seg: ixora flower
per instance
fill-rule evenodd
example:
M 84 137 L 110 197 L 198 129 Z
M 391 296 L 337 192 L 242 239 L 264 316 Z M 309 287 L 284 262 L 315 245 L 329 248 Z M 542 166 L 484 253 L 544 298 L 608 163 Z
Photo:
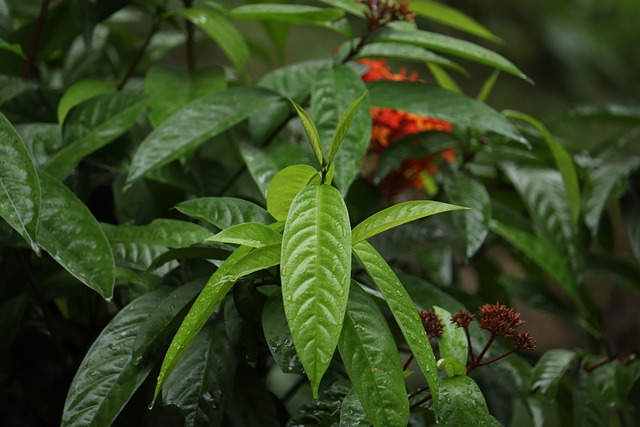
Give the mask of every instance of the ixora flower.
M 373 174 L 381 152 L 387 149 L 392 145 L 409 136 L 423 132 L 432 131 L 451 132 L 452 126 L 450 122 L 394 109 L 372 107 L 371 112 L 373 120 L 373 125 L 371 141 L 369 149 L 370 156 L 373 160 L 373 166 L 369 165 L 365 166 L 365 173 L 369 175 Z M 409 192 L 423 189 L 428 190 L 428 185 L 438 168 L 437 164 L 440 158 L 450 162 L 455 161 L 455 153 L 453 149 L 443 151 L 439 156 L 405 159 L 401 165 L 390 173 L 381 181 L 380 186 L 384 195 L 391 198 Z M 366 82 L 382 80 L 419 82 L 417 72 L 408 73 L 406 68 L 402 68 L 399 73 L 392 73 L 384 60 L 363 59 L 359 61 L 366 66 L 367 70 L 361 78 Z

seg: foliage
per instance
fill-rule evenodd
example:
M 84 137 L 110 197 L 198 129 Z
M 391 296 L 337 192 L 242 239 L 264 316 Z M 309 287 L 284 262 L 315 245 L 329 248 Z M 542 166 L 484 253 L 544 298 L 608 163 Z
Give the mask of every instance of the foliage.
M 532 80 L 509 59 L 486 46 L 502 40 L 462 11 L 433 1 L 323 0 L 310 4 L 255 2 L 241 4 L 210 1 L 127 0 L 0 1 L 0 265 L 3 281 L 0 291 L 0 410 L 7 425 L 301 426 L 558 425 L 628 426 L 638 421 L 640 365 L 632 353 L 639 350 L 632 302 L 640 289 L 640 156 L 627 150 L 638 138 L 639 106 L 599 105 L 570 109 L 564 120 L 617 123 L 622 135 L 615 140 L 589 141 L 590 150 L 575 152 L 540 121 L 516 110 L 498 111 L 485 101 L 501 82 L 528 86 Z M 289 47 L 301 29 L 337 39 L 336 47 L 327 42 L 316 59 L 289 61 Z M 542 312 L 554 327 L 531 319 L 528 333 L 515 328 Z M 491 76 L 477 81 L 476 69 Z

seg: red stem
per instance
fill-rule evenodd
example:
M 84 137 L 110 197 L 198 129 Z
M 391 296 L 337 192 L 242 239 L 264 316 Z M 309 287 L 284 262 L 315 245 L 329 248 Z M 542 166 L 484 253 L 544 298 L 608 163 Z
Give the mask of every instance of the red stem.
M 28 57 L 22 72 L 22 77 L 26 79 L 30 76 L 35 60 L 35 58 L 37 51 L 43 28 L 45 23 L 48 10 L 50 2 L 50 0 L 42 0 L 41 6 L 39 14 L 37 21 L 33 39 L 30 47 Z
M 467 373 L 468 373 L 475 368 L 475 367 L 480 366 L 482 359 L 489 348 L 493 342 L 495 340 L 496 336 L 492 334 L 490 338 L 477 358 L 473 359 L 472 363 L 467 367 Z

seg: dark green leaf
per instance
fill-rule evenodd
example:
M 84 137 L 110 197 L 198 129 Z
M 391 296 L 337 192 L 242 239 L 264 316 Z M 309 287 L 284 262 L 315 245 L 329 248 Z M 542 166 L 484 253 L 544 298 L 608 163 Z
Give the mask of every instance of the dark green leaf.
M 273 178 L 270 183 L 267 195 L 267 210 L 275 219 L 280 221 L 286 219 L 292 202 L 298 193 L 311 182 L 320 182 L 320 175 L 316 169 L 308 165 L 302 164 L 289 166 L 277 173 Z
M 332 384 L 331 387 L 319 394 L 317 399 L 310 400 L 299 408 L 291 417 L 285 427 L 327 427 L 332 426 L 339 421 L 342 401 L 351 389 L 351 385 L 347 382 L 340 381 Z
M 319 71 L 316 75 L 313 85 L 311 102 L 314 121 L 319 133 L 322 147 L 324 153 L 329 153 L 332 140 L 341 117 L 351 104 L 366 91 L 366 87 L 359 76 L 349 67 L 342 65 L 333 68 L 326 68 Z M 334 159 L 335 167 L 335 184 L 342 194 L 346 195 L 351 184 L 361 169 L 363 160 L 369 146 L 372 126 L 372 120 L 367 96 L 356 114 L 351 125 L 344 136 L 342 150 L 338 151 Z
M 152 263 L 147 267 L 148 271 L 152 271 L 173 260 L 199 259 L 220 260 L 226 259 L 231 251 L 232 250 L 219 247 L 199 246 L 190 246 L 192 247 L 171 249 L 154 258 Z
M 187 247 L 204 241 L 213 234 L 208 230 L 196 224 L 184 221 L 167 219 L 156 219 L 149 224 L 140 226 L 125 224 L 116 226 L 108 224 L 102 224 L 102 228 L 110 242 L 127 242 L 142 243 L 166 246 L 167 247 Z
M 234 427 L 252 427 L 256 426 L 265 427 L 278 427 L 283 424 L 277 420 L 277 410 L 273 394 L 266 387 L 263 380 L 259 375 L 254 368 L 245 364 L 237 368 L 236 380 L 233 386 L 233 394 L 229 403 L 228 413 L 230 421 Z
M 19 44 L 12 44 L 1 38 L 0 39 L 0 50 L 3 50 L 11 52 L 16 54 L 24 59 L 26 59 L 21 47 Z
M 636 259 L 640 260 L 640 221 L 637 220 L 640 216 L 640 201 L 636 193 L 635 195 L 624 199 L 622 205 L 622 218 L 632 250 L 635 255 Z
M 127 131 L 134 123 L 146 106 L 146 100 L 137 94 L 126 92 L 109 93 L 91 99 L 71 110 L 64 121 L 63 137 L 66 145 L 49 160 L 44 169 L 58 179 L 64 179 L 78 164 L 82 159 L 115 139 Z
M 368 427 L 372 424 L 368 420 L 355 389 L 351 389 L 347 395 L 343 399 L 340 411 L 340 422 L 339 427 Z
M 174 114 L 157 128 L 143 141 L 132 159 L 128 182 L 138 179 L 149 172 L 183 156 L 203 143 L 277 101 L 278 97 L 272 93 L 263 89 L 250 87 L 228 89 L 203 96 L 191 102 Z
M 351 14 L 352 14 L 361 18 L 364 18 L 364 13 L 367 8 L 364 4 L 358 2 L 354 2 L 350 0 L 320 0 L 320 2 L 328 5 L 340 8 Z
M 352 282 L 350 290 L 346 314 L 339 343 L 340 354 L 348 374 L 369 419 L 374 426 L 392 426 L 405 427 L 408 421 L 409 407 L 404 381 L 402 365 L 393 336 L 377 305 L 360 286 Z
M 630 124 L 636 124 L 640 123 L 640 107 L 631 105 L 609 104 L 610 105 L 598 106 L 590 106 L 588 105 L 576 107 L 569 111 L 567 115 L 569 118 L 594 121 L 593 120 L 627 123 Z
M 233 9 L 229 12 L 229 16 L 233 19 L 248 20 L 256 20 L 273 21 L 298 24 L 314 24 L 318 25 L 328 21 L 333 21 L 343 16 L 344 12 L 338 9 L 322 8 L 297 4 L 296 5 L 282 4 L 267 4 L 249 4 L 240 6 Z
M 212 224 L 220 229 L 225 229 L 233 225 L 241 224 L 247 222 L 256 222 L 267 225 L 273 222 L 273 219 L 265 209 L 249 201 L 243 199 L 228 197 L 205 197 L 184 201 L 177 205 L 176 209 L 186 215 Z
M 167 252 L 168 248 L 160 245 L 131 241 L 133 242 L 111 242 L 111 247 L 113 252 L 116 265 L 123 266 L 136 271 L 147 271 L 156 258 Z M 165 265 L 160 269 L 154 272 L 154 274 L 163 276 L 178 265 L 177 262 L 172 262 Z
M 416 30 L 409 31 L 393 29 L 384 29 L 375 33 L 371 40 L 375 41 L 398 42 L 416 45 L 429 49 L 457 56 L 504 71 L 515 76 L 531 82 L 532 81 L 512 63 L 502 56 L 490 50 L 476 44 L 463 40 L 440 34 L 426 31 Z
M 21 235 L 34 251 L 39 252 L 37 241 L 37 231 L 41 205 L 41 191 L 39 178 L 34 163 L 20 137 L 5 116 L 0 113 L 0 156 L 2 160 L 0 164 L 0 216 L 14 229 Z
M 439 422 L 447 426 L 490 426 L 501 425 L 496 423 L 490 415 L 483 394 L 473 379 L 468 376 L 464 375 L 441 379 L 440 395 L 439 400 L 440 405 Z
M 576 358 L 576 352 L 563 349 L 552 349 L 545 353 L 536 364 L 532 372 L 531 383 L 531 391 L 538 392 L 551 399 L 555 398 L 556 393 L 559 382 Z
M 80 281 L 96 291 L 106 299 L 112 296 L 115 279 L 115 265 L 112 251 L 108 241 L 100 225 L 87 207 L 63 184 L 45 173 L 41 173 L 40 178 L 42 193 L 42 202 L 37 235 L 40 246 L 50 254 L 55 260 Z
M 311 184 L 301 190 L 291 204 L 284 231 L 282 245 L 281 277 L 285 311 L 297 352 L 311 382 L 313 394 L 317 398 L 320 381 L 330 363 L 339 339 L 348 300 L 351 266 L 351 254 L 349 250 L 351 239 L 351 232 L 347 208 L 339 192 L 327 184 Z
M 527 145 L 526 140 L 522 137 L 517 129 L 501 114 L 485 104 L 475 100 L 432 85 L 416 82 L 375 81 L 367 84 L 370 90 L 371 105 L 376 107 L 396 109 L 452 122 L 453 124 L 468 127 L 482 133 L 496 133 Z
M 32 81 L 17 77 L 0 74 L 0 105 L 2 105 L 8 101 L 23 93 L 33 91 L 38 88 L 37 84 Z
M 265 200 L 266 200 L 270 183 L 273 177 L 275 176 L 279 169 L 274 159 L 266 152 L 248 143 L 240 143 L 240 151 L 245 164 L 255 183 L 258 187 Z
M 327 66 L 327 61 L 323 60 L 311 60 L 292 64 L 279 68 L 267 74 L 260 79 L 257 84 L 260 87 L 269 89 L 285 97 L 291 98 L 298 103 L 302 103 L 310 93 L 310 89 L 315 79 L 315 76 L 320 69 Z
M 15 128 L 29 151 L 37 167 L 41 167 L 48 161 L 50 157 L 62 147 L 62 138 L 59 125 L 48 123 L 30 123 L 18 125 Z
M 437 368 L 434 354 L 415 306 L 399 279 L 381 255 L 367 242 L 363 240 L 352 247 L 354 254 L 382 293 L 412 352 L 421 370 L 427 381 L 431 394 L 435 397 L 437 406 L 438 386 Z
M 265 339 L 272 355 L 275 361 L 284 373 L 303 374 L 304 372 L 302 365 L 296 351 L 284 311 L 284 306 L 282 293 L 277 291 L 270 296 L 264 306 L 262 314 L 262 322 Z

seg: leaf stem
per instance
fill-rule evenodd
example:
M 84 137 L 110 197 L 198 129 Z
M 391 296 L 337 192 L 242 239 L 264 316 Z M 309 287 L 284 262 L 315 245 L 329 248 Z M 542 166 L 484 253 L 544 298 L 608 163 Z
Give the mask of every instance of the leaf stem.
M 152 38 L 158 30 L 160 24 L 161 18 L 161 14 L 159 9 L 154 17 L 154 21 L 151 29 L 139 51 L 127 70 L 127 71 L 117 87 L 119 91 L 123 89 L 126 84 L 133 74 L 135 70 L 143 58 L 145 52 L 149 45 Z
M 37 19 L 36 26 L 34 34 L 27 59 L 22 72 L 22 77 L 26 79 L 30 76 L 35 60 L 35 58 L 46 19 L 50 3 L 50 0 L 42 0 L 39 15 Z
M 186 52 L 187 68 L 190 74 L 196 70 L 197 66 L 197 57 L 195 45 L 195 27 L 193 23 L 189 20 L 185 18 L 185 26 L 187 35 L 186 46 Z M 183 0 L 184 8 L 191 8 L 193 4 L 193 0 Z

